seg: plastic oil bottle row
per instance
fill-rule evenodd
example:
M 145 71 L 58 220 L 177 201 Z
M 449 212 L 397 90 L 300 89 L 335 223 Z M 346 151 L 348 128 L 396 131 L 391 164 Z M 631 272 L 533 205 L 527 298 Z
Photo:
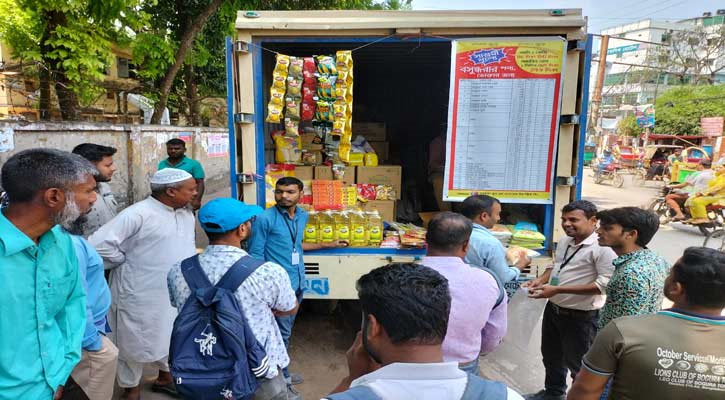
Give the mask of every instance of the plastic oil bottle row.
M 327 211 L 317 212 L 311 211 L 309 215 L 308 223 L 305 228 L 304 241 L 308 243 L 325 243 L 337 240 L 344 241 L 353 247 L 378 247 L 383 239 L 383 220 L 377 211 Z

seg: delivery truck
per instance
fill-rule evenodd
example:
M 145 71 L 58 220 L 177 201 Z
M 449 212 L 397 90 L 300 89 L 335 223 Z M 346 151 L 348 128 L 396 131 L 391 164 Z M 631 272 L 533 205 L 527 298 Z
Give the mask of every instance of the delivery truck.
M 281 164 L 274 137 L 279 134 L 304 156 L 293 160 L 295 175 L 305 182 L 328 182 L 334 178 L 330 162 L 344 164 L 343 185 L 375 185 L 393 189 L 385 200 L 372 200 L 363 206 L 383 214 L 387 222 L 416 220 L 418 211 L 437 211 L 441 200 L 444 207 L 454 209 L 468 195 L 485 192 L 501 199 L 509 219 L 530 221 L 546 238 L 540 251 L 547 253 L 561 234 L 558 223 L 561 206 L 580 196 L 592 39 L 586 35 L 586 20 L 579 9 L 547 10 L 403 11 L 239 11 L 236 23 L 236 38 L 226 40 L 231 195 L 249 203 L 269 206 L 269 166 Z M 425 254 L 424 248 L 350 247 L 306 252 L 304 256 L 306 271 L 305 298 L 356 299 L 355 280 L 371 269 L 392 262 L 416 262 Z M 333 103 L 323 101 L 331 72 L 336 72 L 337 88 L 350 89 Z M 310 77 L 314 101 L 297 92 L 296 73 L 306 83 Z M 292 60 L 294 66 L 284 65 L 282 94 L 275 92 L 275 83 L 281 76 L 280 64 Z M 333 114 L 345 102 L 349 102 L 339 121 L 324 113 L 328 104 Z M 334 155 L 317 153 L 330 137 L 335 143 Z M 305 106 L 317 106 L 307 118 L 289 119 Z M 376 160 L 363 160 L 362 147 L 375 154 Z M 333 67 L 325 57 L 337 58 L 340 71 Z M 295 68 L 308 68 L 311 75 L 302 75 Z M 282 105 L 277 109 L 275 97 L 281 97 Z M 328 136 L 315 135 L 323 128 Z M 330 133 L 339 126 L 338 136 Z M 438 149 L 430 143 L 439 140 Z

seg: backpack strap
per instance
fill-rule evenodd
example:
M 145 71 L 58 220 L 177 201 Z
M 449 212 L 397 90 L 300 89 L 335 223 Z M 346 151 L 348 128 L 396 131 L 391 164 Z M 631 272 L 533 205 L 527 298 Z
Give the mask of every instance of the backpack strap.
M 496 282 L 499 289 L 499 295 L 495 304 L 493 308 L 497 307 L 502 303 L 504 298 L 506 294 L 505 288 L 503 282 L 501 282 L 500 278 L 490 269 L 486 267 L 482 266 L 475 266 L 478 268 L 483 270 L 487 272 L 493 277 Z
M 218 282 L 215 286 L 219 288 L 223 288 L 232 291 L 236 291 L 239 286 L 258 268 L 267 261 L 256 259 L 250 256 L 245 256 L 236 261 Z
M 490 381 L 469 373 L 464 393 L 461 398 L 461 400 L 506 400 L 508 396 L 507 388 L 502 382 Z
M 187 284 L 191 290 L 193 292 L 201 288 L 205 288 L 213 286 L 201 266 L 198 260 L 199 256 L 198 254 L 181 261 L 181 271 L 185 279 Z
M 344 392 L 328 395 L 323 398 L 329 400 L 381 400 L 382 398 L 378 395 L 370 388 L 364 385 L 359 385 L 351 388 Z

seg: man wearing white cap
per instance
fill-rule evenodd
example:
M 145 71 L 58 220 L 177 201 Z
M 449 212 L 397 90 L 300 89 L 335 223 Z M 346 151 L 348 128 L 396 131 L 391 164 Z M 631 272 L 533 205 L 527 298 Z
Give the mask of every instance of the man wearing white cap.
M 125 390 L 124 399 L 135 400 L 140 398 L 140 385 L 144 364 L 153 364 L 159 368 L 159 375 L 151 390 L 171 393 L 175 392 L 167 362 L 170 336 L 176 312 L 171 306 L 168 296 L 166 277 L 173 264 L 195 254 L 194 216 L 187 206 L 197 193 L 196 182 L 189 173 L 178 169 L 168 168 L 156 172 L 151 179 L 151 196 L 127 208 L 93 234 L 89 239 L 103 259 L 106 268 L 111 270 L 110 276 L 112 303 L 108 316 L 111 332 L 109 336 L 119 349 L 118 370 L 118 384 Z

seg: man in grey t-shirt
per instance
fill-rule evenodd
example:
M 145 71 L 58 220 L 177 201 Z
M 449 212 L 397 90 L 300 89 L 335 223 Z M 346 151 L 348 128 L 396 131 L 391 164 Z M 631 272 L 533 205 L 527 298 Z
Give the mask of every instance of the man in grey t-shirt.
M 113 175 L 117 169 L 114 164 L 113 155 L 117 152 L 117 148 L 90 143 L 84 143 L 75 147 L 72 152 L 82 156 L 94 164 L 99 173 L 95 177 L 97 184 L 97 200 L 88 214 L 83 230 L 83 236 L 87 238 L 99 228 L 113 218 L 118 212 L 118 207 L 109 183 Z

